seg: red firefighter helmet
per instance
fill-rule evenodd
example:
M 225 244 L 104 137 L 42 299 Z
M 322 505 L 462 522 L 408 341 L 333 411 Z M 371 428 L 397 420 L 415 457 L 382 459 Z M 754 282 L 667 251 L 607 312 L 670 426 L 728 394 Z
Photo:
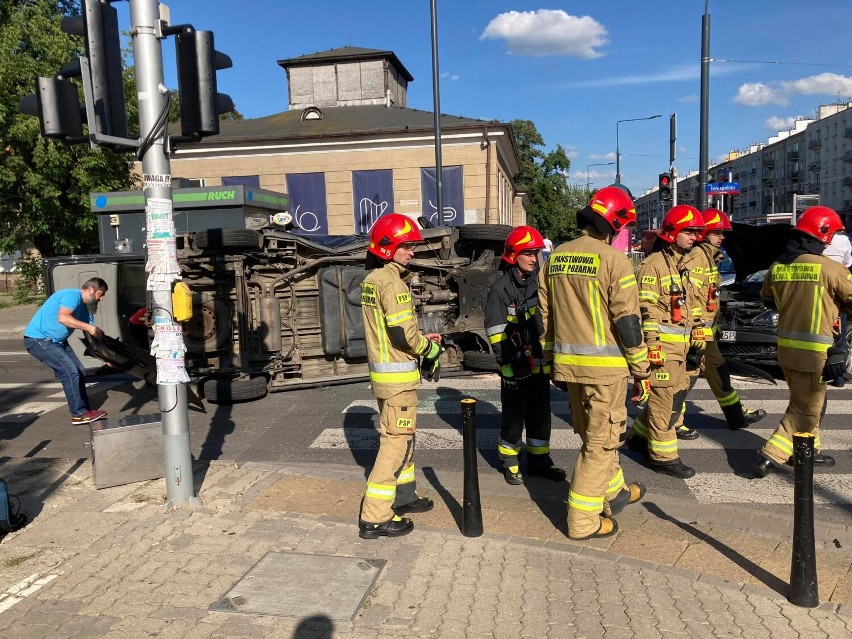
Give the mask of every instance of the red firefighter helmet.
M 503 249 L 503 261 L 509 264 L 518 264 L 518 254 L 522 251 L 539 251 L 544 248 L 544 242 L 540 233 L 530 226 L 519 226 L 510 233 L 506 240 L 506 245 Z
M 657 237 L 670 244 L 674 244 L 678 233 L 690 229 L 700 230 L 704 228 L 704 221 L 702 216 L 698 209 L 690 205 L 682 204 L 675 206 L 667 213 L 663 219 L 661 228 Z
M 618 232 L 624 227 L 636 223 L 636 212 L 633 200 L 625 190 L 617 186 L 607 186 L 596 192 L 592 197 L 588 206 L 596 214 L 604 218 L 614 232 Z
M 815 238 L 824 244 L 829 244 L 835 233 L 843 229 L 844 225 L 836 212 L 831 208 L 824 206 L 814 206 L 805 210 L 795 224 L 795 230 Z
M 534 228 L 530 226 L 519 226 L 511 231 L 506 239 L 504 251 L 502 258 L 507 264 L 514 265 L 517 263 L 517 257 L 520 252 L 526 250 L 540 250 L 544 248 L 544 241 L 540 233 Z
M 379 218 L 374 224 L 370 232 L 370 243 L 367 251 L 386 261 L 392 259 L 399 245 L 403 243 L 422 242 L 423 238 L 417 226 L 405 215 L 394 213 L 390 213 Z
M 707 208 L 702 213 L 702 217 L 705 223 L 705 227 L 697 237 L 697 241 L 703 241 L 709 231 L 733 231 L 731 221 L 728 215 L 724 212 L 718 209 L 712 208 Z

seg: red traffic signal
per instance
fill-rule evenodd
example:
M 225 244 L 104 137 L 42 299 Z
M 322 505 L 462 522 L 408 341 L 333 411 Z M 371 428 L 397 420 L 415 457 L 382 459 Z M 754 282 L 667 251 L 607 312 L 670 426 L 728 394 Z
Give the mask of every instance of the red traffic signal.
M 672 200 L 672 175 L 669 173 L 661 173 L 659 176 L 658 186 L 659 192 L 659 197 L 661 201 Z

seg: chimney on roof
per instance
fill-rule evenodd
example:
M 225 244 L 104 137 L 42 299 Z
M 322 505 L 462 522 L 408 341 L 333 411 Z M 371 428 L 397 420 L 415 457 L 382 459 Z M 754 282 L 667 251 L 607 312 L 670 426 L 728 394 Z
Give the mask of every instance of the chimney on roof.
M 309 107 L 326 108 L 344 106 L 381 105 L 407 107 L 407 88 L 413 78 L 393 52 L 349 46 L 277 61 L 287 74 L 289 110 L 302 110 Z

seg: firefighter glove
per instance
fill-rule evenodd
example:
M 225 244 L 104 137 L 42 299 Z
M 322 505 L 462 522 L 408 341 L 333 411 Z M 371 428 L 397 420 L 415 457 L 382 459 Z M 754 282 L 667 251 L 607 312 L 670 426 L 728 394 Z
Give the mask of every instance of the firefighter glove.
M 652 365 L 661 366 L 665 363 L 666 359 L 665 353 L 660 346 L 653 346 L 648 348 L 648 360 Z
M 420 368 L 422 378 L 428 381 L 438 382 L 440 377 L 440 355 L 446 350 L 435 342 L 431 342 L 429 350 L 421 359 Z
M 703 326 L 697 326 L 692 329 L 690 340 L 690 346 L 695 349 L 703 350 L 706 346 L 706 338 L 704 332 Z
M 825 381 L 830 382 L 843 379 L 846 372 L 846 352 L 833 346 L 828 349 L 827 353 L 828 357 L 823 369 L 822 376 Z
M 635 404 L 640 405 L 646 403 L 649 397 L 651 389 L 651 383 L 649 379 L 634 379 L 632 400 Z

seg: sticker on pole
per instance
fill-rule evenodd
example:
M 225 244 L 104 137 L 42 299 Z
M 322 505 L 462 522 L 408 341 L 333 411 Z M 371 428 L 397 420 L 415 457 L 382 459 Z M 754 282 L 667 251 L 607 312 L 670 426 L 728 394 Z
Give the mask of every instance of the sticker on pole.
M 143 189 L 154 188 L 171 188 L 171 176 L 169 175 L 143 174 Z

